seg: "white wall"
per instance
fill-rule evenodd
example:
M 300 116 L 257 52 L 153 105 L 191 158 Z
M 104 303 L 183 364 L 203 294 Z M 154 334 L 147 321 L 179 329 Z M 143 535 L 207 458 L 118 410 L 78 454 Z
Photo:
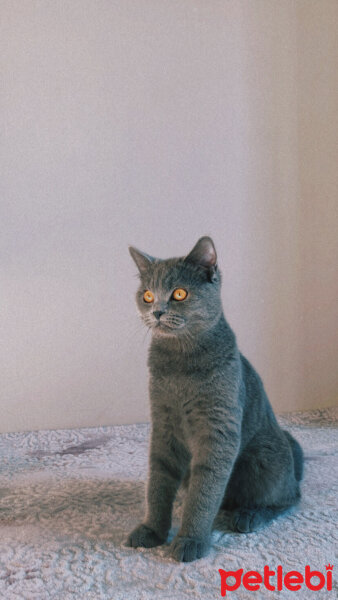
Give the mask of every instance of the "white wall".
M 337 41 L 338 7 L 337 1 L 204 0 L 1 0 L 0 61 L 5 83 L 0 108 L 5 127 L 1 150 L 0 252 L 1 262 L 0 345 L 3 376 L 0 385 L 1 431 L 127 423 L 148 420 L 146 370 L 147 337 L 137 317 L 133 297 L 138 282 L 127 249 L 129 243 L 160 257 L 185 254 L 202 234 L 214 237 L 223 274 L 224 311 L 235 330 L 241 348 L 260 371 L 277 412 L 334 404 L 337 391 L 337 338 L 334 331 L 335 303 L 338 293 L 334 267 L 337 256 L 337 114 Z

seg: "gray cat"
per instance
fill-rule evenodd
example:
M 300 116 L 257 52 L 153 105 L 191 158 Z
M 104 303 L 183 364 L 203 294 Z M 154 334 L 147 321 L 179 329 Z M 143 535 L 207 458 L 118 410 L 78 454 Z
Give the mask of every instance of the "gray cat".
M 221 281 L 214 244 L 209 237 L 202 237 L 186 257 L 163 260 L 156 259 L 130 246 L 130 252 L 140 272 L 140 286 L 137 293 L 137 303 L 143 322 L 153 331 L 149 353 L 150 389 L 152 426 L 147 493 L 147 509 L 144 522 L 131 532 L 127 541 L 128 546 L 149 548 L 165 543 L 170 529 L 173 502 L 180 483 L 187 487 L 181 526 L 169 549 L 171 556 L 180 561 L 188 562 L 205 555 L 209 547 L 213 522 L 220 507 L 232 511 L 231 527 L 236 532 L 251 532 L 284 512 L 300 499 L 299 483 L 303 470 L 303 452 L 297 441 L 279 426 L 259 376 L 246 358 L 239 352 L 234 335 L 223 314 L 220 291 Z

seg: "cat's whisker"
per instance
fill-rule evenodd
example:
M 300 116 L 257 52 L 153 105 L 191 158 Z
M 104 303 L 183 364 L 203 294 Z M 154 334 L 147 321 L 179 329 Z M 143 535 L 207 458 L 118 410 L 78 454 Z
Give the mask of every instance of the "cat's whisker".
M 143 339 L 142 341 L 143 345 L 147 336 L 150 332 L 150 329 L 146 329 L 144 333 Z
M 127 338 L 128 343 L 132 342 L 135 338 L 135 336 L 140 336 L 141 338 L 144 331 L 144 325 L 141 321 L 137 321 L 134 326 L 128 331 Z M 145 330 L 148 331 L 148 329 Z

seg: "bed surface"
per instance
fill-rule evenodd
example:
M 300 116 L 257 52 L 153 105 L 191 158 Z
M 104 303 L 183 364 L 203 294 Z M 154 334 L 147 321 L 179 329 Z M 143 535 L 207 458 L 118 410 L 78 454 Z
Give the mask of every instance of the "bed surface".
M 280 416 L 279 421 L 302 443 L 306 458 L 302 501 L 294 512 L 280 518 L 259 532 L 248 534 L 236 534 L 227 530 L 227 514 L 221 512 L 216 521 L 212 548 L 209 556 L 193 563 L 179 564 L 168 558 L 165 546 L 149 550 L 134 550 L 123 546 L 126 535 L 142 519 L 144 508 L 144 489 L 147 472 L 149 424 L 138 425 L 6 434 L 0 435 L 0 596 L 1 600 L 70 599 L 92 600 L 205 599 L 221 598 L 219 569 L 236 570 L 240 568 L 262 572 L 264 565 L 303 572 L 306 564 L 325 573 L 325 564 L 334 564 L 333 578 L 337 580 L 338 565 L 334 553 L 337 546 L 337 462 L 338 448 L 337 409 L 331 408 Z M 242 586 L 237 592 L 228 592 L 226 598 L 247 599 L 304 598 L 337 597 L 337 590 L 311 592 L 303 586 L 297 593 L 285 590 L 278 593 L 261 588 L 259 592 L 246 591 Z M 175 503 L 172 537 L 178 524 L 182 501 L 180 496 Z

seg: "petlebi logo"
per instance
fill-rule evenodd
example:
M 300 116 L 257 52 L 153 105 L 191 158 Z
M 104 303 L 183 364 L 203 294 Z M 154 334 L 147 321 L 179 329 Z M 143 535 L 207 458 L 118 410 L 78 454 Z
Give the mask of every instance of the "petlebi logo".
M 318 591 L 324 588 L 330 592 L 332 589 L 332 578 L 333 564 L 327 564 L 325 573 L 317 570 L 312 570 L 309 564 L 305 566 L 304 574 L 295 570 L 284 572 L 283 567 L 279 564 L 274 572 L 268 565 L 264 566 L 263 575 L 257 571 L 248 571 L 244 573 L 243 568 L 236 571 L 227 571 L 219 569 L 221 580 L 221 596 L 224 597 L 230 592 L 237 590 L 242 586 L 247 590 L 251 591 L 255 591 L 259 590 L 263 587 L 270 591 L 281 591 L 284 589 L 295 591 L 306 588 L 313 591 Z

